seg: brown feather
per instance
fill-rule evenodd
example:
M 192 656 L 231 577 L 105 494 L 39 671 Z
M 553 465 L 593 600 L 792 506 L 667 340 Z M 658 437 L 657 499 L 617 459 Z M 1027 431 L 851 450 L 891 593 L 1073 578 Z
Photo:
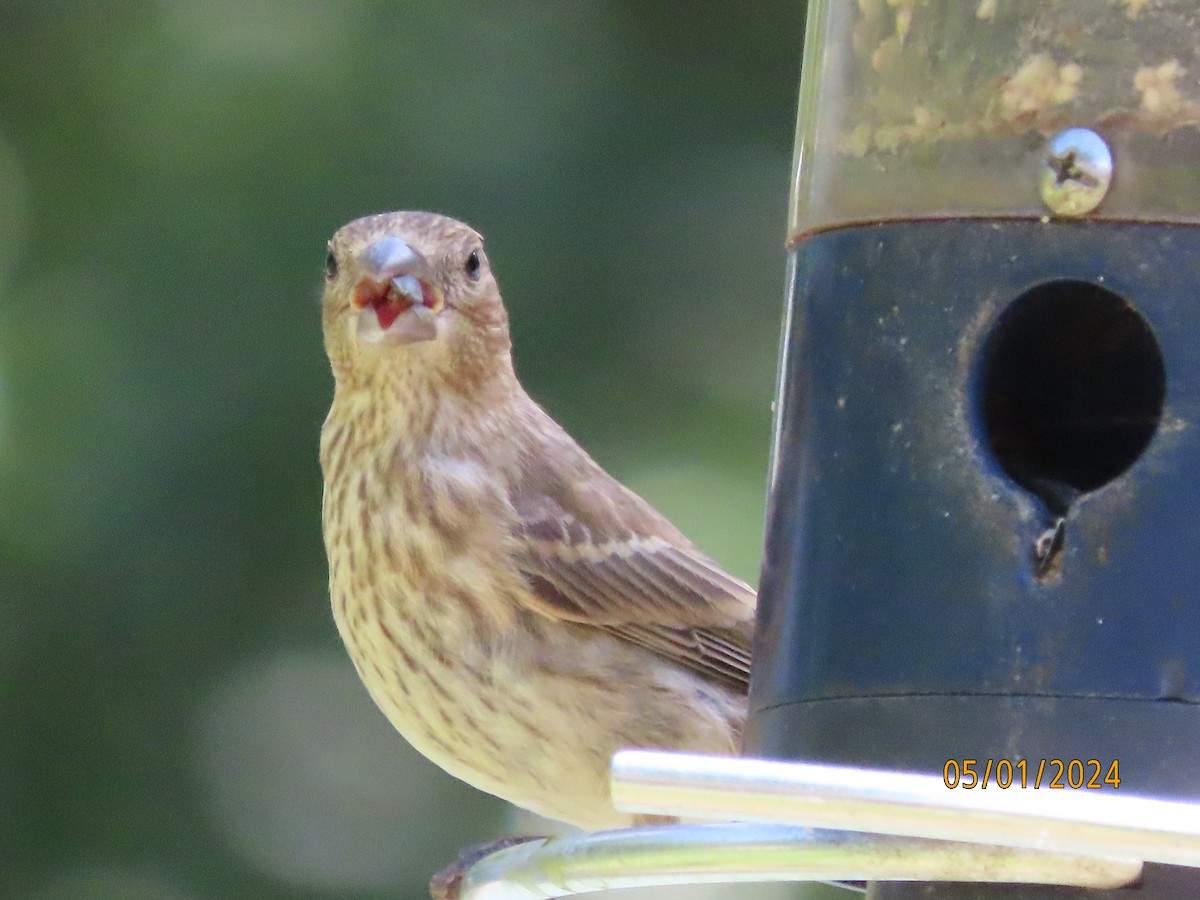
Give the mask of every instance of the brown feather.
M 681 664 L 709 678 L 743 690 L 748 689 L 755 592 L 750 586 L 731 576 L 693 546 L 671 523 L 605 472 L 531 400 L 527 415 L 540 421 L 528 433 L 539 436 L 522 463 L 522 478 L 509 495 L 518 516 L 517 564 L 532 589 L 531 602 L 537 612 L 554 618 L 594 625 Z

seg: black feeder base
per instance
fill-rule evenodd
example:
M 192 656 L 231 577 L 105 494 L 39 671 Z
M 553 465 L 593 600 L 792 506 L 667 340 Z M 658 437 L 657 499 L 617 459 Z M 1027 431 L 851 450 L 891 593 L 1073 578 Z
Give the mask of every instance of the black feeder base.
M 966 767 L 1006 774 L 1011 789 L 1021 782 L 1047 790 L 1105 791 L 1200 802 L 1200 229 L 1135 223 L 950 220 L 851 227 L 812 236 L 797 246 L 784 365 L 746 756 L 938 774 L 962 789 Z M 871 898 L 1009 898 L 1077 896 L 1079 889 L 897 884 L 872 885 Z M 1200 897 L 1200 870 L 1152 867 L 1136 897 Z M 1086 896 L 1132 896 L 1128 890 Z

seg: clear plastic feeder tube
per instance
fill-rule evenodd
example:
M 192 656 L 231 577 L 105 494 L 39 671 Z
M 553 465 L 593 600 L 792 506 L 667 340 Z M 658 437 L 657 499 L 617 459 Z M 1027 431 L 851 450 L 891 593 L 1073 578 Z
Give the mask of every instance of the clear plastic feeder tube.
M 1109 145 L 1114 162 L 1113 183 L 1091 218 L 1195 223 L 1200 202 L 1200 5 L 1192 0 L 810 0 L 789 227 L 793 242 L 814 231 L 885 220 L 960 217 L 1039 217 L 1056 213 L 1043 202 L 1039 184 L 1052 136 L 1076 126 L 1093 130 Z

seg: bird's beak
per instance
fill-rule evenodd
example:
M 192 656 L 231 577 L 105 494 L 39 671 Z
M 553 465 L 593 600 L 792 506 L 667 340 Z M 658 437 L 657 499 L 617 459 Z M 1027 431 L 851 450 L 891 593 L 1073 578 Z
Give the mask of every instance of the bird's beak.
M 429 268 L 424 257 L 406 242 L 396 236 L 384 236 L 367 247 L 361 258 L 363 276 L 354 289 L 352 303 L 357 312 L 356 330 L 359 338 L 370 343 L 383 344 L 408 344 L 435 339 L 438 335 L 438 317 L 445 305 L 442 293 L 428 280 Z

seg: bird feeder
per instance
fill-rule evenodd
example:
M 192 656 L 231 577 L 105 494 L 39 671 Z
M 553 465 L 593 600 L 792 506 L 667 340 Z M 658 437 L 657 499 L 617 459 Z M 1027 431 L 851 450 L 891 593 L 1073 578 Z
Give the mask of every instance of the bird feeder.
M 478 863 L 465 885 L 480 896 L 546 897 L 631 884 L 804 879 L 869 883 L 870 898 L 1035 898 L 1051 883 L 1089 888 L 1086 897 L 1189 898 L 1200 894 L 1200 226 L 1200 7 L 1168 0 L 813 0 L 809 3 L 789 229 L 789 285 L 770 472 L 770 501 L 744 759 L 633 752 L 617 756 L 613 799 L 631 811 L 743 822 L 640 829 L 512 848 Z

